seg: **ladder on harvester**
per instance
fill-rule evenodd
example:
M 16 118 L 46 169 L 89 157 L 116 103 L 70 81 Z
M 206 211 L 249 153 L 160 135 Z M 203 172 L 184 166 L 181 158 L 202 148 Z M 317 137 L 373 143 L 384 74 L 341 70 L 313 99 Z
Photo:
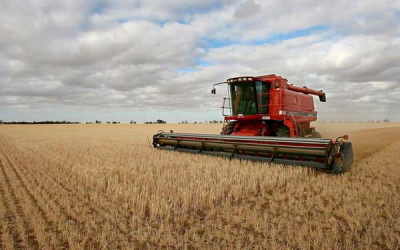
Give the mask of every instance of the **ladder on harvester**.
M 294 132 L 295 130 L 295 135 L 296 133 L 299 137 L 300 136 L 298 128 L 298 124 L 296 120 L 290 111 L 287 111 L 285 112 L 289 114 L 291 118 L 293 123 L 294 123 L 295 127 Z

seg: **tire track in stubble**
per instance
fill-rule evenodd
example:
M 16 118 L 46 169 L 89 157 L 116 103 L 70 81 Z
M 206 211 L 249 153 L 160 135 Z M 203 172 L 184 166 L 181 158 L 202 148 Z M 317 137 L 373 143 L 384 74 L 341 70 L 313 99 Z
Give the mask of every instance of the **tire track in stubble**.
M 98 228 L 101 228 L 104 224 L 108 223 L 115 230 L 119 233 L 126 236 L 128 240 L 128 243 L 134 243 L 132 237 L 127 230 L 122 228 L 118 223 L 114 222 L 109 218 L 105 216 L 105 214 L 115 218 L 116 217 L 120 217 L 119 220 L 127 224 L 127 218 L 118 214 L 120 213 L 113 213 L 106 208 L 108 207 L 98 202 L 94 203 L 89 201 L 80 195 L 68 188 L 63 184 L 58 181 L 50 172 L 45 170 L 39 166 L 35 169 L 40 171 L 40 175 L 43 179 L 43 177 L 52 182 L 52 188 L 47 190 L 58 190 L 53 194 L 56 196 L 60 196 L 69 197 L 72 201 L 72 197 L 75 199 L 74 202 L 75 205 L 79 205 L 82 209 L 78 209 L 86 219 L 91 218 L 91 220 L 95 222 Z M 110 202 L 101 200 L 106 203 L 111 207 L 116 205 Z M 71 220 L 71 215 L 66 215 L 70 218 Z M 69 173 L 64 172 L 65 176 Z M 96 204 L 96 208 L 92 205 Z M 77 200 L 80 203 L 76 203 Z
M 95 206 L 94 208 L 92 203 L 87 200 L 80 195 L 78 195 L 71 189 L 61 182 L 58 181 L 56 177 L 55 177 L 50 173 L 51 169 L 50 168 L 48 172 L 40 166 L 38 166 L 40 173 L 41 171 L 41 176 L 45 176 L 48 180 L 52 181 L 54 185 L 56 185 L 65 192 L 65 193 L 73 196 L 86 206 L 90 206 L 90 209 L 92 209 L 92 211 L 100 216 L 103 214 L 101 213 L 109 214 L 113 214 L 109 209 L 110 206 L 115 206 L 115 204 L 109 201 L 108 202 L 104 196 L 100 198 L 104 204 L 103 204 L 96 202 L 96 209 Z M 75 179 L 69 172 L 62 168 L 61 168 L 57 171 L 62 171 L 64 176 L 68 176 L 71 178 L 66 178 L 66 182 L 69 179 Z M 44 158 L 50 158 L 45 154 L 41 152 L 35 152 L 35 154 L 40 154 L 44 156 Z M 60 161 L 66 162 L 65 158 L 63 157 L 57 156 L 57 158 L 60 158 Z M 121 233 L 127 233 L 122 229 L 120 228 Z M 72 183 L 74 184 L 69 184 L 76 186 L 77 183 Z M 56 157 L 52 157 L 53 160 Z M 55 162 L 59 164 L 61 162 Z M 107 206 L 103 205 L 107 203 Z
M 16 171 L 15 166 L 7 155 L 3 149 L 0 149 L 0 154 L 3 155 L 18 181 L 19 186 L 22 187 L 23 191 L 28 197 L 35 209 L 38 213 L 45 225 L 46 230 L 49 230 L 58 235 L 57 239 L 53 239 L 58 241 L 58 245 L 68 249 L 68 242 L 61 240 L 60 235 L 61 237 L 61 231 L 57 230 L 55 224 L 53 223 L 45 209 L 41 206 L 39 201 L 32 192 L 26 183 L 21 177 L 21 175 Z M 23 219 L 24 217 L 24 225 L 27 230 L 28 235 L 32 235 L 32 237 L 28 237 L 29 243 L 33 249 L 40 249 L 39 244 L 37 239 L 34 235 L 33 226 L 32 221 L 29 220 L 29 217 L 24 215 L 21 205 L 19 205 L 19 209 L 20 212 Z M 34 186 L 39 188 L 39 185 Z M 3 171 L 5 175 L 7 174 Z M 13 191 L 14 195 L 16 193 Z M 20 202 L 17 200 L 18 204 Z
M 59 215 L 63 217 L 63 220 L 59 220 L 68 222 L 71 227 L 75 228 L 75 233 L 79 232 L 80 235 L 88 235 L 87 227 L 85 226 L 85 222 L 78 219 L 76 213 L 75 215 L 67 212 L 68 211 L 67 207 L 63 206 L 61 203 L 61 199 L 54 197 L 61 197 L 66 198 L 71 200 L 75 208 L 77 204 L 74 200 L 70 199 L 72 193 L 62 194 L 60 193 L 60 189 L 52 185 L 52 189 L 43 185 L 45 182 L 42 177 L 39 181 L 36 177 L 36 174 L 32 173 L 28 173 L 29 171 L 25 168 L 16 170 L 15 166 L 17 165 L 20 167 L 22 167 L 17 164 L 12 164 L 14 171 L 18 178 L 22 180 L 22 176 L 24 178 L 28 176 L 33 180 L 28 180 L 32 185 L 37 187 L 42 186 L 43 188 L 42 190 L 46 198 L 45 200 L 49 203 L 53 203 L 53 208 L 59 212 Z M 84 211 L 85 207 L 81 205 L 79 209 L 75 209 L 79 211 Z M 97 225 L 96 229 L 100 229 L 102 224 L 96 223 Z M 94 237 L 88 237 L 94 239 L 98 235 L 91 235 Z M 19 171 L 24 172 L 23 174 L 18 173 Z M 86 222 L 87 218 L 88 217 L 84 217 Z M 37 170 L 37 168 L 34 169 Z M 40 176 L 43 177 L 43 175 Z
M 67 241 L 63 240 L 62 233 L 57 227 L 59 222 L 52 220 L 46 209 L 45 209 L 39 204 L 45 202 L 40 202 L 30 190 L 26 182 L 32 184 L 29 186 L 40 187 L 44 186 L 35 178 L 34 183 L 26 176 L 33 176 L 33 174 L 28 171 L 22 174 L 17 171 L 14 164 L 10 162 L 13 170 L 15 174 L 22 184 L 21 185 L 37 208 L 46 225 L 47 230 L 50 230 L 58 235 L 57 240 L 60 246 L 62 246 L 67 249 L 70 247 Z M 42 192 L 48 197 L 43 197 L 42 199 L 48 202 L 52 200 L 48 194 L 47 189 L 43 187 Z M 76 220 L 69 216 L 67 216 L 65 221 L 76 223 Z
M 72 156 L 68 154 L 68 157 L 62 156 L 58 153 L 55 153 L 52 148 L 47 151 L 36 150 L 33 148 L 29 148 L 29 151 L 23 151 L 26 153 L 37 156 L 41 154 L 40 159 L 46 159 L 48 164 L 38 164 L 36 169 L 40 172 L 40 176 L 52 181 L 55 185 L 59 185 L 67 194 L 66 195 L 74 196 L 78 201 L 90 210 L 89 217 L 93 216 L 96 218 L 98 227 L 102 227 L 106 223 L 114 229 L 112 230 L 117 232 L 123 236 L 122 242 L 139 246 L 146 247 L 137 237 L 137 233 L 141 225 L 135 222 L 139 215 L 127 209 L 122 209 L 117 204 L 112 202 L 108 196 L 103 194 L 97 190 L 95 194 L 97 198 L 96 200 L 90 198 L 90 193 L 86 192 L 80 192 L 78 193 L 71 190 L 77 191 L 81 189 L 75 187 L 78 185 L 84 189 L 88 187 L 86 185 L 72 174 L 73 170 L 64 167 L 70 165 L 70 161 L 68 159 Z M 71 150 L 74 152 L 73 156 L 80 155 L 82 154 L 73 148 Z M 60 176 L 60 171 L 63 178 L 62 180 L 56 176 Z M 92 160 L 93 156 L 89 155 Z M 56 148 L 63 150 L 62 146 L 61 148 Z M 25 164 L 19 164 L 22 166 Z M 27 158 L 32 158 L 28 156 Z
M 31 157 L 22 154 L 22 153 L 10 139 L 5 136 L 0 136 L 0 140 L 2 140 L 13 148 L 13 153 L 21 152 L 21 157 L 13 157 L 15 161 L 17 161 L 21 164 L 15 164 L 23 174 L 23 175 L 31 177 L 34 186 L 40 186 L 48 180 L 52 182 L 52 188 L 47 187 L 43 189 L 47 194 L 46 196 L 51 200 L 59 207 L 59 211 L 66 220 L 71 221 L 76 225 L 80 224 L 76 217 L 66 212 L 66 208 L 61 205 L 59 199 L 53 197 L 67 197 L 82 209 L 78 209 L 78 211 L 85 219 L 83 223 L 91 219 L 97 224 L 96 228 L 102 228 L 106 223 L 112 227 L 112 230 L 117 232 L 122 236 L 121 240 L 122 246 L 126 246 L 126 244 L 133 244 L 137 245 L 141 244 L 130 232 L 131 220 L 133 213 L 125 214 L 110 209 L 116 206 L 104 197 L 99 197 L 101 202 L 88 201 L 84 196 L 78 194 L 57 179 L 51 172 L 54 168 L 45 170 L 41 164 L 35 164 L 35 172 L 31 174 L 26 165 L 28 165 L 20 160 Z M 42 152 L 31 151 L 28 154 L 42 155 L 41 159 L 45 158 L 50 163 L 48 156 Z M 60 158 L 60 161 L 55 163 L 65 162 L 65 158 L 55 155 L 50 158 L 53 159 L 55 157 Z M 70 178 L 74 179 L 72 175 L 67 171 L 63 171 L 63 175 L 69 176 Z M 36 174 L 40 176 L 40 181 L 36 178 Z M 76 185 L 76 182 L 69 185 Z M 82 228 L 83 224 L 78 226 Z M 79 204 L 75 202 L 79 200 Z M 66 180 L 70 180 L 67 177 Z M 124 225 L 124 229 L 121 225 Z M 51 193 L 47 192 L 50 190 Z
M 17 204 L 20 204 L 16 200 L 15 194 L 12 190 L 11 183 L 10 185 L 10 180 L 5 171 L 6 166 L 0 158 L 1 175 L 2 179 L 0 183 L 0 190 L 1 200 L 6 210 L 5 213 L 6 222 L 8 226 L 9 232 L 12 237 L 13 243 L 13 249 L 24 249 L 23 243 L 23 234 L 25 233 L 19 231 L 17 224 L 17 217 L 23 220 L 24 216 L 20 214 L 22 210 L 13 212 L 12 205 L 18 210 L 19 210 Z
M 5 247 L 5 243 L 3 241 L 3 237 L 6 237 L 3 235 L 3 231 L 5 231 L 6 229 L 3 224 L 4 223 L 1 223 L 0 226 L 0 249 L 4 249 Z M 3 200 L 1 194 L 0 195 L 0 217 L 1 221 L 3 221 L 3 216 L 5 212 L 5 208 L 3 202 Z M 2 168 L 3 167 L 0 161 L 0 168 Z M 7 231 L 7 233 L 9 233 L 8 230 Z M 1 186 L 1 181 L 0 184 Z
M 9 203 L 6 193 L 3 181 L 4 179 L 3 174 L 3 170 L 4 166 L 0 160 L 1 173 L 0 186 L 0 201 L 5 209 L 4 214 L 4 219 L 6 220 L 2 221 L 8 226 L 4 229 L 6 230 L 8 234 L 12 236 L 12 243 L 13 249 L 18 249 L 19 244 L 16 238 L 15 236 L 14 238 L 15 232 L 15 222 L 16 220 Z
M 76 192 L 71 193 L 71 189 L 65 186 L 71 186 L 76 187 L 77 184 L 82 187 L 86 187 L 71 174 L 71 171 L 62 166 L 56 171 L 62 171 L 62 176 L 66 176 L 64 184 L 60 183 L 58 179 L 54 176 L 61 174 L 53 170 L 55 169 L 56 168 L 46 169 L 41 169 L 41 176 L 47 176 L 47 178 L 51 180 L 57 185 L 61 185 L 61 187 L 90 209 L 90 213 L 94 213 L 92 216 L 98 217 L 99 225 L 100 226 L 107 223 L 117 232 L 126 237 L 121 241 L 131 244 L 140 245 L 142 244 L 135 236 L 134 232 L 138 231 L 138 224 L 132 221 L 139 215 L 132 213 L 127 209 L 121 209 L 116 204 L 109 200 L 109 196 L 105 196 L 98 192 L 96 194 L 98 200 L 89 200 L 86 198 L 89 193 L 81 193 L 77 194 Z M 59 155 L 55 156 L 55 154 L 46 154 L 42 152 L 33 151 L 34 155 L 41 154 L 49 163 L 62 165 L 62 163 L 68 166 L 68 161 L 66 158 Z M 41 168 L 44 166 L 38 166 Z M 76 180 L 73 182 L 70 180 Z M 49 172 L 53 171 L 53 173 Z

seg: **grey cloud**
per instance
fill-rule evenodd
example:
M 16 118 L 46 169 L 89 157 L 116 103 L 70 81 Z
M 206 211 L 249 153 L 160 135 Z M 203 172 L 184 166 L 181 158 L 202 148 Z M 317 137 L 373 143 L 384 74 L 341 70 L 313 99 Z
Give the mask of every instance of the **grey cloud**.
M 91 24 L 97 27 L 102 27 L 107 26 L 109 22 L 114 22 L 136 20 L 145 20 L 157 22 L 172 22 L 176 21 L 183 22 L 191 22 L 193 14 L 205 14 L 217 9 L 221 9 L 224 6 L 234 4 L 240 0 L 224 0 L 220 1 L 206 0 L 196 0 L 192 1 L 178 0 L 167 0 L 163 1 L 151 0 L 143 1 L 139 0 L 127 1 L 122 0 L 112 1 L 107 0 L 104 5 L 107 8 L 101 8 L 100 13 L 95 13 L 90 17 Z
M 196 48 L 197 38 L 187 25 L 176 23 L 168 23 L 162 26 L 146 21 L 131 21 L 121 24 L 115 23 L 104 29 L 97 29 L 87 30 L 88 20 L 82 20 L 75 17 L 88 15 L 94 4 L 83 5 L 77 1 L 64 4 L 48 4 L 32 3 L 33 6 L 7 3 L 2 10 L 0 30 L 4 35 L 0 43 L 0 72 L 2 76 L 0 80 L 0 100 L 8 107 L 14 107 L 24 105 L 36 106 L 52 104 L 78 105 L 98 105 L 107 106 L 107 101 L 112 106 L 119 102 L 126 102 L 123 92 L 138 89 L 157 84 L 163 76 L 175 68 L 191 65 L 199 52 Z M 69 12 L 70 26 L 62 26 L 60 22 L 67 17 Z M 18 15 L 19 12 L 27 12 L 30 16 Z
M 326 1 L 309 0 L 305 1 L 223 1 L 217 4 L 213 1 L 121 1 L 41 1 L 27 2 L 6 0 L 0 11 L 0 31 L 3 35 L 0 41 L 0 111 L 5 109 L 40 108 L 52 106 L 63 107 L 129 108 L 143 110 L 163 110 L 214 111 L 218 112 L 225 89 L 219 87 L 217 96 L 209 95 L 211 85 L 232 76 L 274 73 L 282 75 L 293 82 L 324 90 L 328 93 L 328 104 L 316 103 L 323 117 L 366 117 L 370 114 L 377 116 L 388 113 L 400 115 L 395 107 L 400 104 L 398 96 L 400 92 L 400 55 L 400 23 L 395 10 L 400 10 L 400 6 L 394 1 Z M 253 45 L 256 41 L 311 28 L 317 26 L 327 27 L 298 38 L 272 42 L 266 45 Z M 206 39 L 233 42 L 239 45 L 208 49 Z M 204 66 L 198 64 L 199 58 L 212 65 Z M 179 68 L 192 68 L 193 72 L 183 72 Z M 345 114 L 340 110 L 351 110 Z
M 245 18 L 252 16 L 256 14 L 260 11 L 260 5 L 256 3 L 255 4 L 255 0 L 247 0 L 247 1 L 243 3 L 238 7 L 234 13 L 234 18 L 242 19 Z
M 208 33 L 219 32 L 214 34 L 216 39 L 227 39 L 233 41 L 239 41 L 246 42 L 254 40 L 262 40 L 274 35 L 286 34 L 300 30 L 305 30 L 317 27 L 325 27 L 349 34 L 359 34 L 388 35 L 399 34 L 399 22 L 396 23 L 396 1 L 387 0 L 377 1 L 372 0 L 362 1 L 354 1 L 350 2 L 345 0 L 333 1 L 321 1 L 317 0 L 299 1 L 290 0 L 288 1 L 279 1 L 269 0 L 256 2 L 258 11 L 252 15 L 247 15 L 246 21 L 237 21 L 237 12 L 250 2 L 246 2 L 241 5 L 237 4 L 233 4 L 225 7 L 214 12 L 215 22 L 211 23 L 205 14 L 196 15 L 193 22 L 198 28 L 199 32 Z

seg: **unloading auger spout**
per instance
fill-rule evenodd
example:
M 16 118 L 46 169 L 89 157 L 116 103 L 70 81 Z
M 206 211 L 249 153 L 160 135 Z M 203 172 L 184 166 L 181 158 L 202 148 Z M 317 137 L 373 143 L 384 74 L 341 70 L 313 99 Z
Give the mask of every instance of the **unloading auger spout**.
M 327 139 L 303 138 L 289 138 L 267 137 L 243 136 L 216 135 L 206 134 L 177 133 L 165 132 L 161 131 L 153 136 L 153 145 L 155 148 L 175 151 L 226 157 L 232 159 L 238 159 L 267 162 L 280 164 L 304 166 L 327 170 L 331 173 L 339 174 L 348 170 L 351 166 L 353 162 L 353 157 L 352 146 L 350 142 L 344 142 L 339 138 L 335 141 Z

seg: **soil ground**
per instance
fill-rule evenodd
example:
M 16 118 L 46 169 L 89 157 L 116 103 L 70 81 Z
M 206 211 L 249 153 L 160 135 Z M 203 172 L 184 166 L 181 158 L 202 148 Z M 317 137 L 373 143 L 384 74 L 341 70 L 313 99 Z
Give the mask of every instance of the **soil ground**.
M 326 139 L 348 134 L 352 142 L 356 160 L 351 170 L 343 175 L 335 176 L 298 167 L 271 166 L 257 163 L 234 161 L 219 158 L 161 151 L 150 148 L 148 139 L 160 129 L 178 132 L 219 133 L 221 124 L 178 125 L 174 124 L 148 125 L 0 125 L 0 249 L 201 249 L 205 248 L 228 249 L 400 249 L 400 123 L 315 123 L 317 129 Z

